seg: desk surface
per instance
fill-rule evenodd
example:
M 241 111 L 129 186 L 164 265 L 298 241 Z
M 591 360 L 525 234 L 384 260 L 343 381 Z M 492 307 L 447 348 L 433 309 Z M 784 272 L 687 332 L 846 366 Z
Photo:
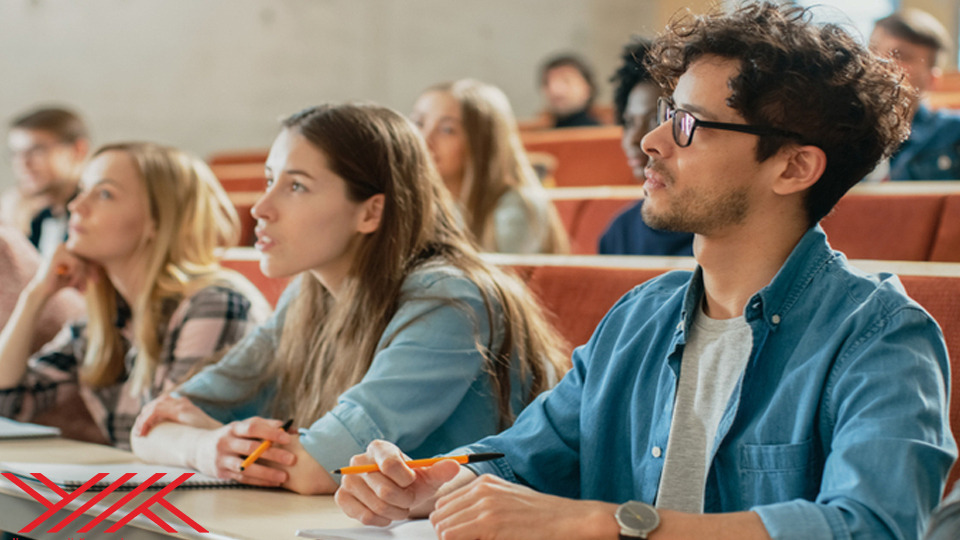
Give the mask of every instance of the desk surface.
M 156 539 L 175 537 L 210 540 L 232 539 L 257 540 L 280 538 L 293 539 L 297 529 L 353 527 L 360 524 L 342 514 L 331 496 L 302 496 L 287 491 L 259 489 L 212 489 L 208 490 L 174 490 L 165 499 L 208 530 L 208 534 L 198 533 L 158 505 L 152 505 L 151 510 L 177 530 L 178 534 L 169 534 L 141 515 L 122 528 L 117 534 L 76 534 L 89 520 L 82 517 L 73 522 L 59 535 L 35 532 L 27 536 L 40 540 L 52 540 L 58 538 L 109 538 L 113 540 Z M 133 462 L 136 458 L 130 453 L 109 447 L 61 439 L 38 439 L 34 440 L 0 441 L 0 461 L 68 463 L 88 464 Z M 18 531 L 45 512 L 46 508 L 5 478 L 0 475 L 0 530 Z M 124 494 L 112 494 L 85 513 L 92 516 L 98 515 Z M 111 516 L 113 522 L 121 519 L 136 506 L 132 501 Z M 44 523 L 37 531 L 46 531 L 70 512 L 62 512 Z M 60 497 L 41 487 L 36 490 L 52 502 L 60 501 Z M 94 495 L 85 494 L 68 507 L 72 511 Z M 113 524 L 108 520 L 96 527 L 95 532 L 101 533 Z M 146 500 L 148 492 L 135 500 Z

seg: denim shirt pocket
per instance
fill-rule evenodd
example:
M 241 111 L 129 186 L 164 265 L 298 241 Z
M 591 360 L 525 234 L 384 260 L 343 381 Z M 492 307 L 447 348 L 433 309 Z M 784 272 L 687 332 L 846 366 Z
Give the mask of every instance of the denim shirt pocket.
M 817 464 L 814 440 L 810 439 L 799 443 L 758 445 L 744 444 L 740 446 L 740 477 L 743 508 L 797 499 L 814 500 L 820 489 L 821 469 Z

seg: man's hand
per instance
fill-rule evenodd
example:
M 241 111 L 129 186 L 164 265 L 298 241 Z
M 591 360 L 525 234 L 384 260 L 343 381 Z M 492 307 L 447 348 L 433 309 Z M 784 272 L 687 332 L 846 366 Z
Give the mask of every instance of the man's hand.
M 489 475 L 484 475 L 469 484 L 439 499 L 430 518 L 440 539 L 447 540 L 518 540 L 597 539 L 616 540 L 620 532 L 614 516 L 617 505 L 603 502 L 573 500 L 540 493 L 526 487 Z
M 350 465 L 378 464 L 381 472 L 373 473 L 345 475 L 335 496 L 336 502 L 346 514 L 368 525 L 385 526 L 393 521 L 406 519 L 411 516 L 413 510 L 429 503 L 441 487 L 460 473 L 460 465 L 451 460 L 440 462 L 430 467 L 411 469 L 402 462 L 410 459 L 393 444 L 383 441 L 375 441 L 368 446 L 366 453 L 352 457 Z

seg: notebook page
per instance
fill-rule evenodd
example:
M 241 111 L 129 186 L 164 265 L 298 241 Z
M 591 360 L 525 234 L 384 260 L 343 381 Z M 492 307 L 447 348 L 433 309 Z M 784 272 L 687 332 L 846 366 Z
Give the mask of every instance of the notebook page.
M 388 540 L 392 539 L 415 540 L 437 540 L 437 535 L 428 519 L 396 522 L 384 528 L 366 526 L 362 527 L 343 529 L 317 529 L 297 530 L 296 535 L 302 537 L 323 540 Z
M 60 436 L 60 431 L 58 428 L 14 421 L 10 419 L 0 417 L 0 440 L 7 439 L 35 438 L 56 437 Z
M 80 486 L 99 473 L 109 473 L 96 485 L 106 486 L 117 480 L 125 473 L 136 473 L 136 476 L 128 480 L 123 486 L 128 489 L 138 486 L 147 480 L 154 474 L 165 472 L 165 476 L 150 487 L 162 487 L 172 482 L 180 475 L 186 473 L 195 473 L 180 487 L 240 487 L 235 481 L 219 479 L 207 476 L 190 469 L 134 463 L 86 465 L 15 462 L 2 462 L 0 466 L 0 470 L 13 473 L 23 478 L 36 481 L 31 474 L 36 472 L 42 474 L 59 486 Z

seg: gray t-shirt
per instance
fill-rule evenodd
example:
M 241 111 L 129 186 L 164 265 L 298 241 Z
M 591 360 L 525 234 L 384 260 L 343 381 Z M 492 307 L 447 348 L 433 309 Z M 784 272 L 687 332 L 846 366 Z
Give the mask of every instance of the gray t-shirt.
M 705 315 L 701 306 L 694 319 L 683 354 L 675 402 L 675 406 L 656 505 L 656 507 L 692 513 L 702 513 L 705 481 L 717 429 L 728 402 L 749 359 L 753 343 L 751 329 L 743 316 L 726 320 L 711 319 Z

